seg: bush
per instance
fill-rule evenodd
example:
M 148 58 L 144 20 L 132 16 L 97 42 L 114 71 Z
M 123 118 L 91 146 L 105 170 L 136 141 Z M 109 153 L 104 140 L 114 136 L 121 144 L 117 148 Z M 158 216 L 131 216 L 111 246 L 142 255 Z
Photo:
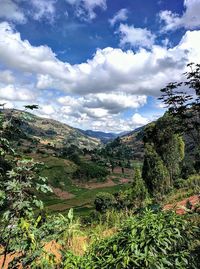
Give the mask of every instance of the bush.
M 199 191 L 200 193 L 200 176 L 198 173 L 197 175 L 193 175 L 189 177 L 186 181 L 187 187 L 194 190 L 194 191 L 198 193 Z
M 81 180 L 86 181 L 92 179 L 97 179 L 103 181 L 104 181 L 105 178 L 109 173 L 107 169 L 91 162 L 92 163 L 81 162 L 81 163 L 78 168 L 74 175 L 74 177 L 75 177 Z
M 95 208 L 98 211 L 103 213 L 104 212 L 109 209 L 111 209 L 115 207 L 116 205 L 116 200 L 114 196 L 112 194 L 104 192 L 102 192 L 98 194 L 97 195 L 94 202 Z
M 182 217 L 172 212 L 163 212 L 155 213 L 150 210 L 146 210 L 143 215 L 129 218 L 119 233 L 113 236 L 95 244 L 89 254 L 91 267 L 86 268 L 98 269 L 101 268 L 111 269 L 116 268 L 124 269 L 143 268 L 181 268 L 179 269 L 188 268 L 195 268 L 195 260 L 190 251 L 190 244 L 194 239 L 196 235 L 196 231 L 194 227 Z
M 162 212 L 155 213 L 154 211 L 146 209 L 143 214 L 128 218 L 119 232 L 110 237 L 103 240 L 97 240 L 83 257 L 78 257 L 70 253 L 66 254 L 64 262 L 64 268 L 77 269 L 139 269 L 143 268 L 156 269 L 166 268 L 170 269 L 193 269 L 198 268 L 198 260 L 199 251 L 198 246 L 194 247 L 195 238 L 199 238 L 199 230 L 195 227 L 183 217 L 173 212 Z
M 200 192 L 200 175 L 198 174 L 194 175 L 192 175 L 187 179 L 182 179 L 176 180 L 175 185 L 176 188 L 184 188 L 192 190 L 196 193 Z

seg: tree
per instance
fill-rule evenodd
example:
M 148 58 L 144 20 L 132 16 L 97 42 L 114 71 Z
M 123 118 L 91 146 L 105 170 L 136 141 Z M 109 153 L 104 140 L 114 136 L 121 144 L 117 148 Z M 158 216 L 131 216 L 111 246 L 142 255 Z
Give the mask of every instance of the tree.
M 200 169 L 200 64 L 191 63 L 187 65 L 189 69 L 190 68 L 188 72 L 184 73 L 185 78 L 185 82 L 177 82 L 169 83 L 165 88 L 161 89 L 162 95 L 159 99 L 163 101 L 169 109 L 169 114 L 176 119 L 176 125 L 175 125 L 177 133 L 185 133 L 190 136 L 196 149 L 196 155 L 195 153 L 196 161 L 196 170 L 199 171 Z
M 35 110 L 33 109 L 39 109 L 39 106 L 37 105 L 27 105 L 23 107 L 25 107 L 25 109 Z
M 154 196 L 163 195 L 170 187 L 170 180 L 169 173 L 161 158 L 155 150 L 154 145 L 152 144 L 146 143 L 145 146 L 145 154 L 143 167 L 142 172 L 142 177 L 144 180 L 146 184 L 148 190 L 150 194 Z
M 0 107 L 2 107 L 3 110 L 4 108 L 5 107 L 6 103 L 2 103 L 1 102 Z
M 148 194 L 147 187 L 146 189 L 145 183 L 142 177 L 141 172 L 139 168 L 135 168 L 134 172 L 134 176 L 133 181 L 131 188 L 131 198 L 134 205 L 134 206 L 139 207 L 141 207 L 142 206 L 144 201 Z
M 149 143 L 154 146 L 154 149 L 159 156 L 163 162 L 169 173 L 170 179 L 170 186 L 173 186 L 174 182 L 179 176 L 181 172 L 182 165 L 182 161 L 184 157 L 184 148 L 185 144 L 181 135 L 177 134 L 174 128 L 175 119 L 168 113 L 164 113 L 166 114 L 155 122 L 147 126 L 145 130 L 143 139 L 145 144 Z
M 45 253 L 44 245 L 54 239 L 59 239 L 64 238 L 71 226 L 71 216 L 67 217 L 61 216 L 62 215 L 49 217 L 42 214 L 44 206 L 42 201 L 36 197 L 36 193 L 45 193 L 52 190 L 48 186 L 45 178 L 40 176 L 39 172 L 42 164 L 33 160 L 20 157 L 14 150 L 5 136 L 8 126 L 2 112 L 0 115 L 0 198 L 0 241 L 1 247 L 0 252 L 0 256 L 3 256 L 3 261 L 2 268 L 4 268 L 7 256 L 10 254 L 17 255 L 10 265 L 9 263 L 9 268 L 17 268 L 19 264 L 23 264 L 23 268 L 44 268 L 43 263 L 45 264 L 46 268 L 55 268 L 55 265 L 50 253 Z M 15 136 L 15 130 L 14 127 L 12 135 Z
M 111 209 L 116 206 L 116 201 L 115 197 L 111 194 L 106 192 L 100 192 L 102 193 L 98 193 L 96 197 L 94 202 L 95 208 L 98 211 L 102 213 L 106 212 L 106 210 Z

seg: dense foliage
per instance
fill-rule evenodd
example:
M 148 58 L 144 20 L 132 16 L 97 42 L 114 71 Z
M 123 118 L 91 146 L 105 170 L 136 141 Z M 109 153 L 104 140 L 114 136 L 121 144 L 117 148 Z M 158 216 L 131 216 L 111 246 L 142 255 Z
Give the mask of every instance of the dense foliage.
M 175 128 L 178 133 L 183 132 L 187 133 L 191 140 L 193 144 L 195 151 L 195 168 L 198 173 L 200 170 L 200 64 L 189 63 L 188 65 L 189 71 L 184 74 L 185 78 L 183 82 L 177 82 L 169 83 L 165 88 L 161 89 L 162 95 L 160 99 L 168 106 L 170 115 L 177 119 L 176 120 Z
M 159 119 L 154 123 L 151 124 L 146 127 L 144 136 L 145 152 L 143 170 L 143 177 L 151 194 L 157 195 L 159 192 L 162 196 L 173 187 L 176 180 L 180 176 L 182 167 L 182 163 L 184 156 L 184 143 L 183 138 L 179 135 L 175 133 L 174 124 L 174 118 L 170 115 L 167 112 L 163 117 Z
M 21 263 L 24 268 L 50 268 L 54 268 L 55 263 L 54 259 L 54 255 L 47 253 L 44 248 L 45 244 L 54 240 L 65 239 L 69 236 L 68 232 L 72 223 L 72 215 L 69 211 L 68 218 L 61 215 L 49 218 L 43 211 L 44 207 L 42 201 L 38 199 L 35 193 L 45 193 L 51 191 L 51 190 L 46 183 L 46 178 L 40 176 L 39 173 L 42 164 L 29 159 L 23 158 L 16 154 L 14 150 L 10 145 L 9 141 L 6 139 L 12 125 L 12 120 L 9 122 L 4 121 L 3 115 L 0 113 L 0 130 L 1 134 L 0 141 L 0 162 L 1 166 L 0 173 L 0 216 L 0 239 L 1 249 L 0 256 L 3 256 L 2 269 L 4 267 L 7 257 L 12 254 L 16 258 L 9 264 L 9 268 L 16 268 L 17 264 Z
M 199 205 L 193 206 L 188 199 L 186 206 L 186 216 L 180 216 L 173 212 L 165 212 L 153 203 L 160 201 L 171 191 L 175 192 L 180 188 L 187 194 L 196 194 L 200 191 L 199 160 L 199 137 L 199 123 L 200 66 L 196 65 L 194 70 L 191 64 L 191 72 L 186 73 L 186 83 L 172 83 L 162 90 L 163 94 L 162 99 L 169 107 L 169 111 L 160 119 L 146 127 L 143 134 L 145 153 L 142 171 L 139 166 L 133 170 L 132 181 L 126 190 L 112 194 L 104 192 L 98 193 L 94 201 L 95 211 L 90 216 L 90 221 L 80 230 L 80 221 L 74 221 L 72 208 L 66 217 L 60 214 L 49 216 L 45 211 L 43 203 L 37 196 L 51 191 L 47 183 L 47 178 L 41 176 L 41 170 L 43 164 L 17 154 L 10 143 L 14 136 L 21 137 L 20 124 L 10 114 L 5 121 L 3 114 L 0 113 L 0 242 L 0 257 L 3 257 L 3 268 L 7 257 L 11 254 L 15 256 L 14 260 L 9 264 L 9 268 L 16 268 L 20 263 L 24 268 L 99 269 L 131 269 L 148 268 L 195 269 L 199 268 L 200 245 L 199 214 Z M 124 174 L 125 167 L 132 168 L 130 156 L 133 152 L 131 148 L 122 144 L 119 137 L 102 149 L 94 150 L 90 160 L 88 152 L 84 151 L 73 145 L 68 147 L 66 144 L 59 152 L 65 165 L 71 166 L 71 173 L 75 179 L 83 181 L 96 180 L 103 181 L 109 173 L 108 168 L 114 172 L 116 166 L 120 166 Z M 190 156 L 194 161 L 186 161 L 184 139 L 185 135 L 191 135 L 195 149 L 195 156 Z M 47 166 L 46 172 L 53 174 L 55 187 L 60 187 L 60 177 L 65 178 L 66 186 L 70 181 L 67 172 L 62 168 L 56 176 Z M 72 244 L 76 234 L 78 242 L 85 239 L 84 251 L 79 255 L 73 251 Z M 54 242 L 59 245 L 58 250 L 59 259 L 53 254 L 45 250 L 46 244 Z M 194 91 L 192 95 L 178 89 L 185 85 Z M 27 109 L 36 109 L 37 105 L 26 106 Z M 52 130 L 48 130 L 48 135 L 53 135 Z M 84 231 L 87 236 L 80 237 Z M 110 236 L 104 236 L 105 231 Z
M 97 269 L 101 268 L 116 269 L 153 268 L 178 268 L 182 269 L 191 268 L 198 268 L 195 253 L 193 256 L 191 249 L 191 244 L 199 232 L 199 231 L 183 218 L 174 213 L 156 212 L 150 210 L 146 210 L 141 215 L 130 217 L 123 225 L 119 232 L 109 238 L 96 242 L 82 258 L 67 254 L 64 268 L 78 269 Z
M 93 179 L 95 179 L 99 181 L 104 181 L 106 176 L 109 174 L 109 171 L 104 167 L 91 162 L 80 162 L 79 166 L 78 166 L 77 170 L 74 174 L 74 177 L 79 179 L 82 181 L 87 181 Z

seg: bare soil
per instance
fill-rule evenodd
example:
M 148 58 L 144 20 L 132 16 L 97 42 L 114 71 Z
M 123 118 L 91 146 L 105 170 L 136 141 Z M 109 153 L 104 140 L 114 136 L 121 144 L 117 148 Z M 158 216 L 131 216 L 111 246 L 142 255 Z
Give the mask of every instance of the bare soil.
M 74 197 L 74 195 L 66 191 L 61 190 L 60 188 L 56 188 L 51 186 L 52 189 L 55 195 L 59 197 L 61 199 L 66 199 L 64 200 L 70 199 Z
M 92 182 L 82 183 L 78 183 L 78 186 L 88 189 L 95 189 L 107 187 L 111 187 L 116 185 L 116 183 L 115 183 L 110 179 L 109 179 L 104 182 Z
M 188 201 L 191 203 L 192 207 L 192 210 L 196 204 L 200 203 L 200 197 L 197 195 L 193 195 L 195 196 L 192 196 L 181 201 L 173 204 L 169 204 L 165 205 L 163 209 L 166 210 L 175 210 L 176 213 L 182 215 L 186 213 L 185 208 Z

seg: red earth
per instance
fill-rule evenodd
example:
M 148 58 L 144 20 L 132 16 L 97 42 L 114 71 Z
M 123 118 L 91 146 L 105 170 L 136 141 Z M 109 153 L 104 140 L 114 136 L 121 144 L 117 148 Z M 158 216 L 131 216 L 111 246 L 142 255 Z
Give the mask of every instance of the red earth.
M 185 208 L 188 201 L 191 203 L 192 207 L 192 209 L 193 209 L 195 205 L 200 204 L 200 197 L 199 195 L 196 195 L 192 196 L 176 203 L 172 204 L 168 204 L 163 207 L 164 210 L 175 210 L 176 213 L 182 215 L 186 213 L 186 212 Z

